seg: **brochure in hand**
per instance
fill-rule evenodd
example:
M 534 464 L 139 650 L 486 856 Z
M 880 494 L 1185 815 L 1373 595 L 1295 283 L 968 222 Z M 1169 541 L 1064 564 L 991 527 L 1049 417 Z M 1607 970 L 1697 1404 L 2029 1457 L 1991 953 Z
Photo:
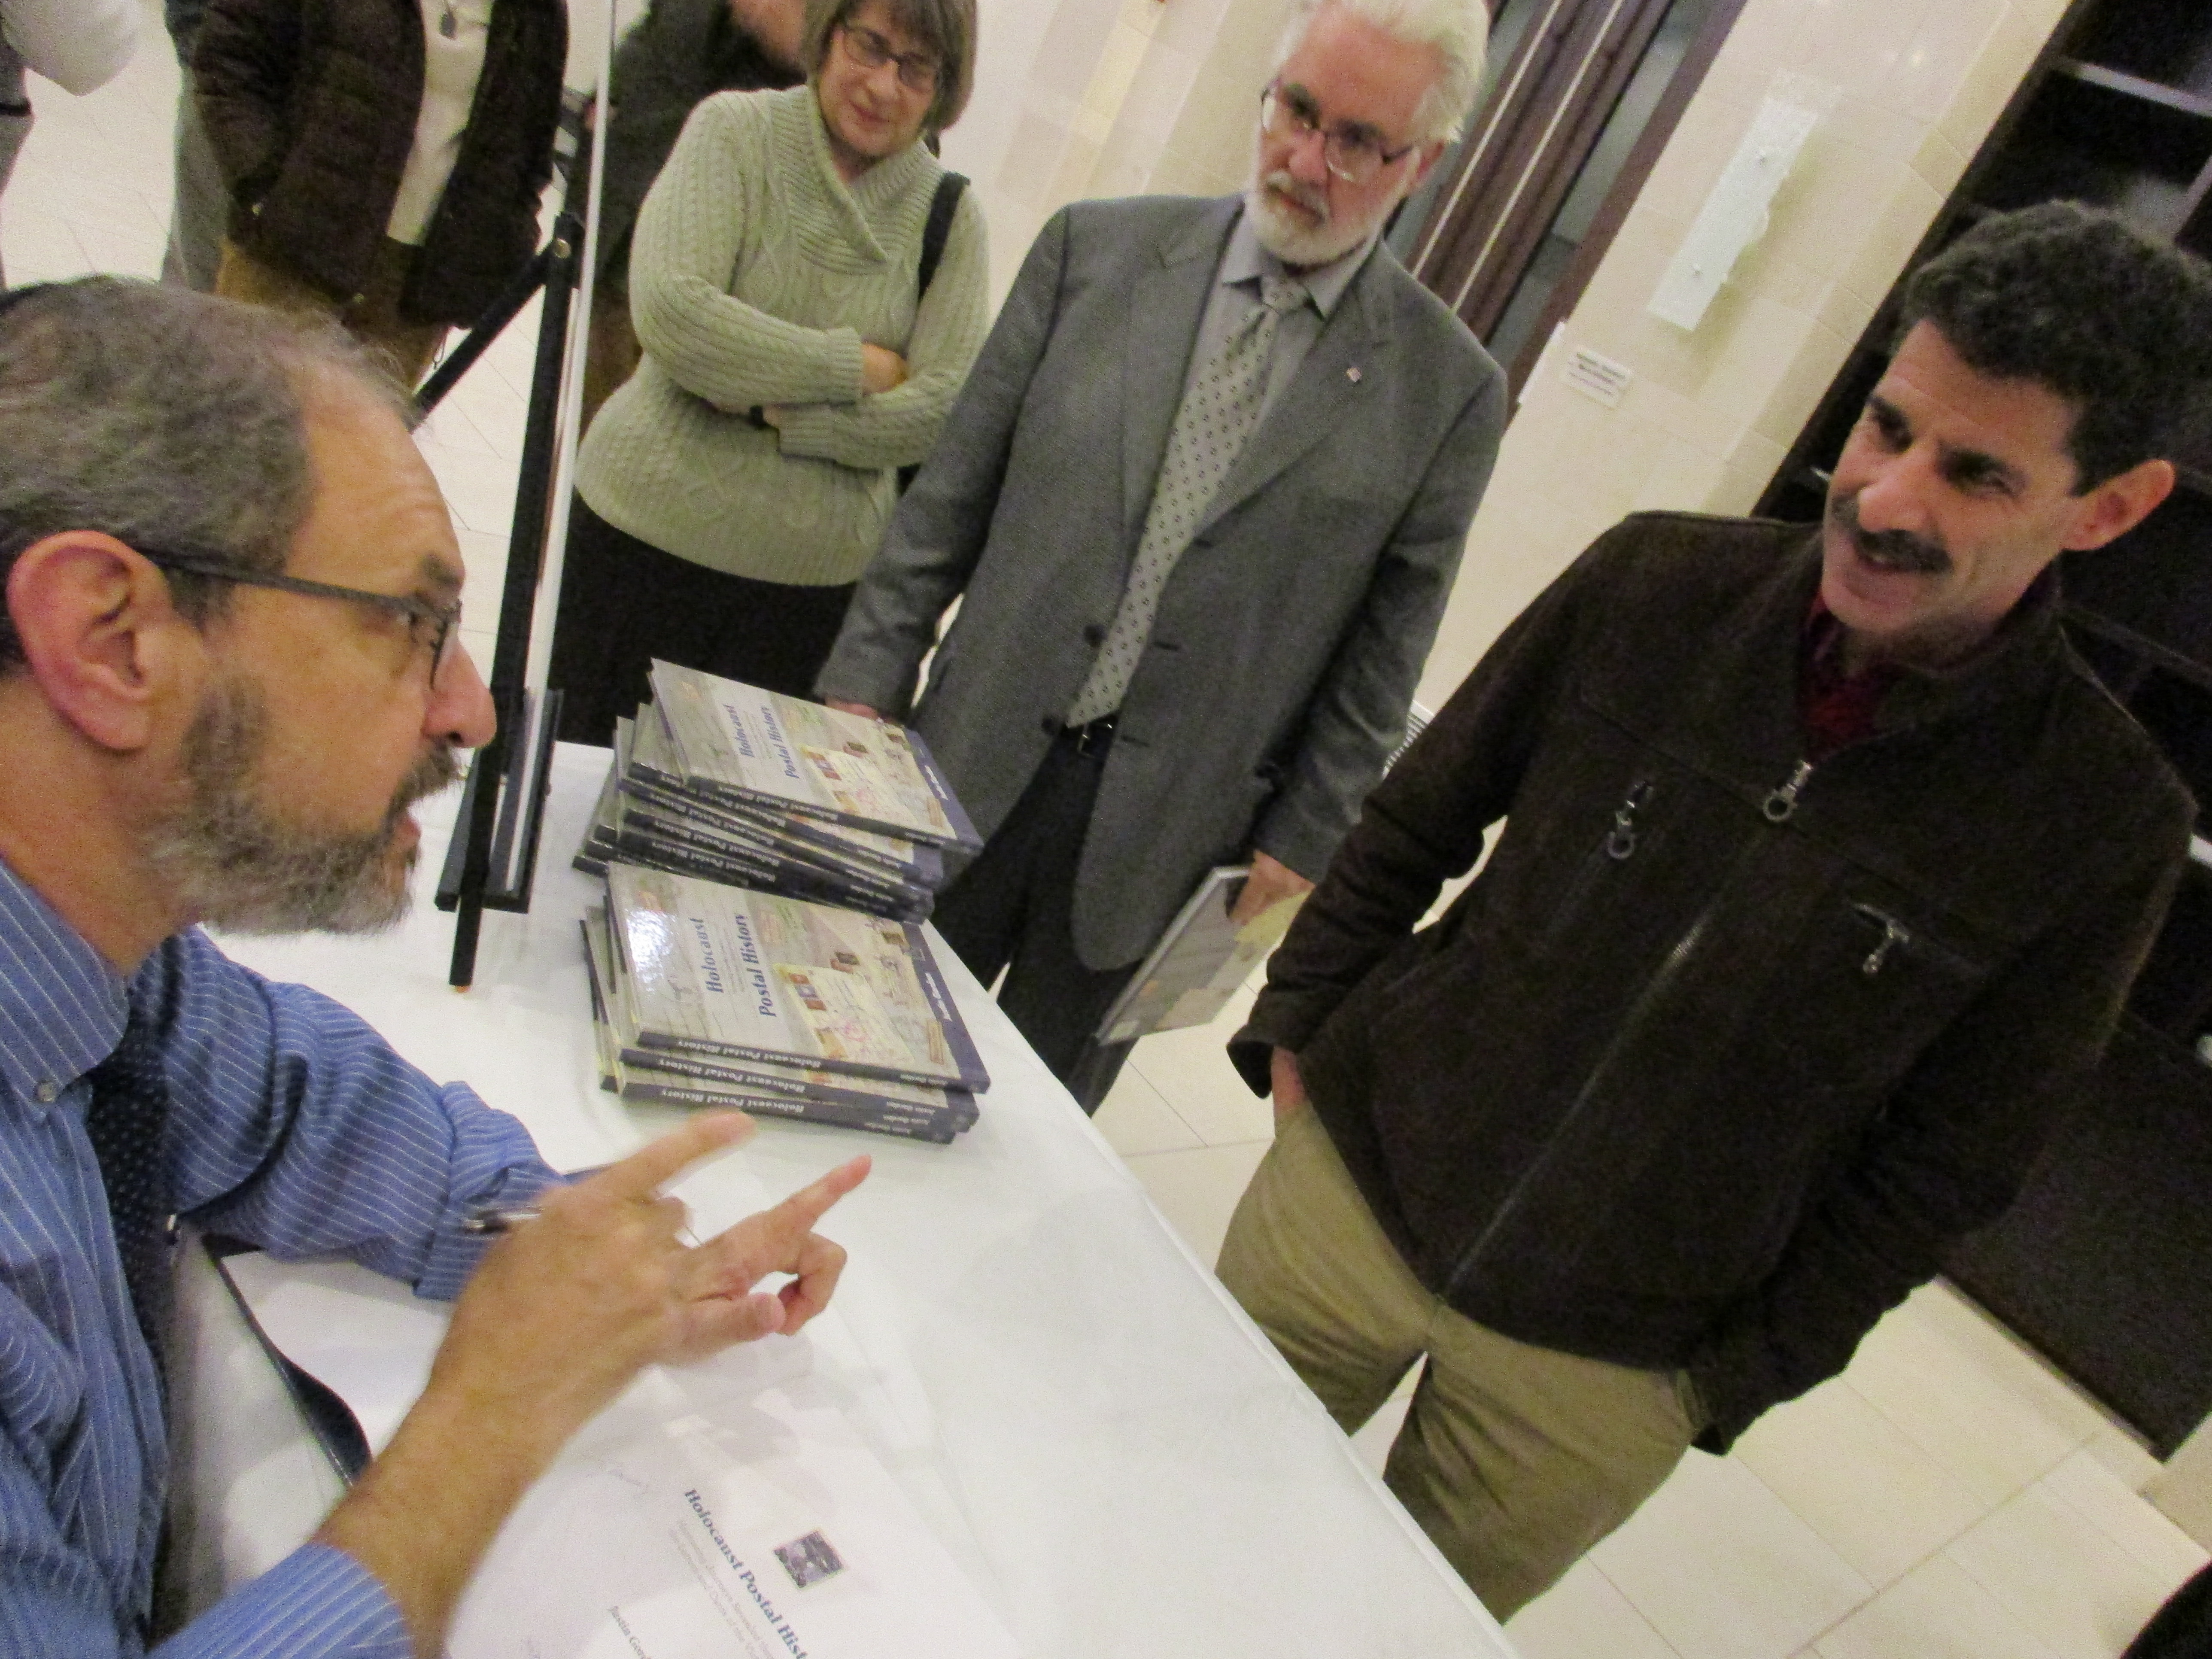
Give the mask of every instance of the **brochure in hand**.
M 811 702 L 656 660 L 651 672 L 654 702 L 665 721 L 689 789 L 713 799 L 836 823 L 942 847 L 980 851 L 981 841 L 920 737 L 893 722 L 848 714 Z
M 1303 900 L 1303 895 L 1281 899 L 1242 925 L 1231 921 L 1231 913 L 1249 874 L 1249 866 L 1223 866 L 1211 871 L 1103 1018 L 1097 1036 L 1101 1042 L 1127 1042 L 1147 1034 L 1207 1023 L 1224 1007 L 1286 933 Z
M 988 1076 L 918 926 L 614 861 L 607 869 L 610 924 L 640 1048 L 651 1050 L 769 1061 L 811 1070 L 979 1091 L 988 1087 Z
M 743 1109 L 750 1113 L 831 1124 L 945 1144 L 978 1121 L 973 1092 L 863 1078 L 772 1062 L 646 1048 L 638 1039 L 631 994 L 611 935 L 605 907 L 592 907 L 582 921 L 603 1085 L 628 1101 Z

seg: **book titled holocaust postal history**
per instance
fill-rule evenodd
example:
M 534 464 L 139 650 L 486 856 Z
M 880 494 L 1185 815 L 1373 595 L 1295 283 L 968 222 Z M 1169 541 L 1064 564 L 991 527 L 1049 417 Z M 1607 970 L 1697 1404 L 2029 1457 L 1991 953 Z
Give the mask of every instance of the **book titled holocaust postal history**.
M 808 702 L 655 660 L 651 672 L 655 706 L 665 720 L 689 786 L 703 793 L 945 847 L 980 851 L 981 841 L 921 739 L 897 724 L 848 714 Z
M 980 1115 L 974 1091 L 965 1088 L 934 1086 L 728 1054 L 647 1047 L 638 1037 L 634 991 L 612 934 L 608 910 L 604 905 L 587 908 L 584 921 L 587 965 L 593 984 L 595 1010 L 604 1006 L 613 1058 L 636 1076 L 649 1069 L 723 1087 L 870 1109 L 949 1123 L 957 1131 L 972 1127 Z
M 927 890 L 823 867 L 813 860 L 776 850 L 763 851 L 745 841 L 723 836 L 690 816 L 647 805 L 624 795 L 616 800 L 611 858 L 765 890 L 788 896 L 864 910 L 902 920 L 926 921 L 934 899 Z
M 832 1124 L 945 1143 L 978 1121 L 973 1093 L 721 1055 L 646 1047 L 639 1042 L 630 1008 L 634 1000 L 611 939 L 605 908 L 589 908 L 583 926 L 595 1019 L 605 1019 L 605 1046 L 602 1063 L 611 1089 L 629 1102 L 738 1109 L 757 1114 Z
M 836 872 L 889 883 L 927 895 L 944 884 L 944 857 L 937 848 L 903 836 L 880 835 L 840 823 L 702 793 L 690 785 L 661 711 L 650 702 L 641 706 L 628 740 L 617 743 L 623 792 L 650 807 L 679 811 L 696 822 L 726 834 L 764 841 L 781 854 L 817 863 Z
M 767 1060 L 849 1074 L 981 1091 L 989 1079 L 919 926 L 616 862 L 607 871 L 610 917 L 641 1047 Z
M 617 1091 L 623 1100 L 637 1103 L 742 1111 L 754 1116 L 811 1123 L 946 1146 L 956 1139 L 960 1130 L 947 1120 L 899 1116 L 873 1107 L 842 1107 L 825 1101 L 756 1093 L 743 1086 L 711 1083 L 650 1067 L 617 1065 Z
M 604 877 L 612 839 L 612 823 L 615 806 L 618 799 L 617 769 L 611 769 L 595 799 L 592 816 L 583 841 L 572 860 L 573 867 L 592 876 Z
M 906 920 L 926 920 L 933 899 L 928 889 L 892 879 L 872 868 L 848 868 L 834 859 L 783 840 L 763 825 L 714 810 L 693 798 L 657 787 L 640 792 L 628 780 L 634 732 L 659 725 L 648 707 L 640 726 L 618 718 L 608 787 L 602 790 L 575 862 L 579 867 L 603 876 L 607 862 L 618 860 Z

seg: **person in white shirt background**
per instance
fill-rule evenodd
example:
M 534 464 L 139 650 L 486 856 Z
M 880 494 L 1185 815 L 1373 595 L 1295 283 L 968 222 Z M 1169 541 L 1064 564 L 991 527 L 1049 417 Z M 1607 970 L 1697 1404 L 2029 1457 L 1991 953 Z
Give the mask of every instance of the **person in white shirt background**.
M 128 64 L 137 46 L 139 9 L 130 0 L 0 0 L 0 191 L 3 191 L 33 118 L 26 78 L 27 70 L 46 78 L 75 96 L 84 96 L 106 83 Z
M 561 100 L 568 27 L 561 0 L 428 0 L 398 7 L 384 0 L 210 0 L 193 46 L 191 73 L 201 117 L 229 193 L 228 218 L 216 283 L 217 293 L 297 313 L 333 316 L 358 338 L 380 349 L 404 385 L 421 380 L 451 325 L 471 324 L 490 307 L 533 252 Z

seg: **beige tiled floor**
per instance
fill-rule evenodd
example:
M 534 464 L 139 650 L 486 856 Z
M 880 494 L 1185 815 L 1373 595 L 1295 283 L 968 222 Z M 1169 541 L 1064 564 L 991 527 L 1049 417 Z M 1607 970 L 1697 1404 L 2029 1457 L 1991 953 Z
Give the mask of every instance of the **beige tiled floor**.
M 1844 1376 L 1768 1415 L 1726 1459 L 1693 1455 L 1644 1510 L 1509 1627 L 1528 1659 L 2112 1659 L 2171 1588 L 2207 1554 L 2136 1494 L 2157 1467 L 2125 1433 L 1962 1300 L 1941 1286 L 1924 1289 L 1880 1325 Z M 106 270 L 150 275 L 157 269 L 167 208 L 169 128 L 176 76 L 152 14 L 141 57 L 117 83 L 82 102 L 38 86 L 38 122 L 0 212 L 0 252 L 18 283 Z M 1220 1045 L 1246 1006 L 1241 1001 L 1212 1028 L 1147 1039 L 1100 1113 L 1099 1125 L 1202 1260 L 1212 1260 L 1236 1199 L 1269 1143 L 1272 1117 L 1230 1069 Z M 525 317 L 426 427 L 420 441 L 447 493 L 472 570 L 467 599 L 471 646 L 488 661 L 531 360 L 532 319 Z M 1403 1392 L 1355 1441 L 1377 1468 L 1405 1407 Z

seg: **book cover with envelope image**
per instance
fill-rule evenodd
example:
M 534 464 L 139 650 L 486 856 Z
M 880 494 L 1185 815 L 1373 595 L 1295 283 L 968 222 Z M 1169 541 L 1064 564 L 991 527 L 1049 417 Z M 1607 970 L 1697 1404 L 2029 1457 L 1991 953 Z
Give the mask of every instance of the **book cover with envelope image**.
M 815 703 L 655 660 L 650 672 L 654 705 L 665 722 L 689 787 L 730 799 L 946 847 L 980 851 L 981 840 L 921 738 L 895 723 L 848 714 Z
M 641 1047 L 774 1060 L 809 1068 L 981 1091 L 989 1079 L 919 926 L 614 862 L 607 869 L 610 922 Z

